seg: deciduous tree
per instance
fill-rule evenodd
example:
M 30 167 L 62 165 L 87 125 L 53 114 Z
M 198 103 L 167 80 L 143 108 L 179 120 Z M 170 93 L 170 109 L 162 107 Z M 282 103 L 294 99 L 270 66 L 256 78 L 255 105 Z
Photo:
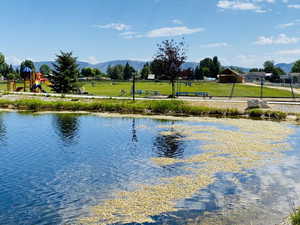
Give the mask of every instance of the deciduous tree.
M 164 40 L 161 45 L 160 43 L 158 46 L 158 50 L 155 57 L 155 60 L 160 60 L 163 64 L 163 72 L 170 81 L 172 85 L 172 97 L 175 98 L 175 82 L 180 74 L 182 65 L 186 60 L 187 56 L 186 55 L 184 46 L 184 42 L 176 42 L 173 40 Z
M 47 64 L 42 64 L 44 65 L 41 65 L 39 69 L 40 73 L 42 73 L 44 75 L 49 75 L 51 73 L 51 69 L 50 68 Z
M 292 73 L 300 73 L 300 60 L 299 60 L 295 62 L 291 70 Z

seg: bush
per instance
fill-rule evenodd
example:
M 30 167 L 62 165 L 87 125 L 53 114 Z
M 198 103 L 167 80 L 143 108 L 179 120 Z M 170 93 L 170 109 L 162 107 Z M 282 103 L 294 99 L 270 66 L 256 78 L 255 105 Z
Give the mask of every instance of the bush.
M 291 219 L 292 225 L 300 225 L 300 211 L 298 210 L 297 210 L 291 215 Z
M 277 120 L 285 120 L 287 116 L 287 114 L 283 112 L 277 111 L 273 111 L 267 110 L 269 111 L 265 111 L 258 109 L 251 109 L 253 110 L 249 110 L 248 113 L 249 117 L 256 118 L 263 118 Z
M 257 109 L 251 109 L 253 110 L 249 110 L 248 113 L 249 117 L 257 118 L 261 118 L 264 114 L 265 113 L 261 110 Z

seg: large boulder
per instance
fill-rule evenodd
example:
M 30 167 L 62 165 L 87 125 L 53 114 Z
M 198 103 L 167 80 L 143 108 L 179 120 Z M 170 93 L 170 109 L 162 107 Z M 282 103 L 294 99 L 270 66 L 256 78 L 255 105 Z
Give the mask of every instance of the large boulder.
M 262 109 L 266 109 L 270 108 L 267 103 L 267 102 L 263 100 L 253 99 L 255 100 L 250 100 L 248 101 L 248 105 L 247 109 L 256 109 L 258 108 Z

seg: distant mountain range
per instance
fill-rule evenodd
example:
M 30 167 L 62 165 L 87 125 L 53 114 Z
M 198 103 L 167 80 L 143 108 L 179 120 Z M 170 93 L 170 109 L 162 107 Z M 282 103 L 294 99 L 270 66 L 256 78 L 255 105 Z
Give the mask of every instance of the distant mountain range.
M 88 67 L 100 69 L 102 72 L 106 72 L 108 66 L 122 65 L 126 65 L 127 61 L 135 70 L 141 70 L 146 62 L 146 61 L 125 60 L 112 60 L 114 61 L 109 61 L 101 63 L 95 64 L 91 64 L 87 62 L 79 61 L 77 62 L 80 68 Z M 286 72 L 290 72 L 291 69 L 293 65 L 293 63 L 287 64 L 289 63 L 280 63 L 275 65 L 279 67 L 282 69 Z M 52 66 L 53 61 L 42 61 L 38 62 L 34 62 L 36 68 L 40 68 L 41 65 L 45 64 L 53 68 L 53 64 Z M 199 63 L 193 62 L 186 62 L 183 66 L 184 69 L 190 68 L 195 69 L 196 67 Z M 238 68 L 244 72 L 248 72 L 251 68 L 247 68 L 234 66 L 232 66 Z

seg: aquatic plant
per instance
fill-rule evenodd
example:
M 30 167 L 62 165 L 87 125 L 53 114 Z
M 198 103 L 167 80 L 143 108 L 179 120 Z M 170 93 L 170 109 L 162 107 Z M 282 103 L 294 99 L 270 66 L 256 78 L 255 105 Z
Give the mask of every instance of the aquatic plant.
M 227 119 L 220 120 L 207 118 L 205 119 L 197 119 L 196 121 L 219 123 L 229 126 L 234 127 L 234 129 L 226 129 L 213 126 L 197 125 L 198 126 L 184 125 L 162 125 L 158 127 L 161 131 L 161 135 L 172 135 L 177 132 L 183 135 L 178 139 L 187 140 L 198 140 L 204 143 L 199 148 L 203 151 L 205 151 L 185 159 L 153 158 L 152 161 L 156 166 L 163 166 L 181 163 L 188 174 L 169 178 L 159 178 L 160 184 L 152 185 L 139 185 L 135 191 L 123 191 L 115 193 L 115 198 L 105 201 L 97 206 L 91 208 L 91 215 L 87 217 L 80 219 L 79 223 L 87 225 L 102 224 L 127 223 L 137 223 L 156 222 L 151 218 L 159 214 L 177 212 L 176 202 L 179 200 L 189 198 L 202 189 L 216 181 L 216 174 L 223 173 L 247 173 L 247 170 L 261 166 L 269 162 L 273 162 L 280 159 L 282 155 L 282 151 L 289 149 L 289 145 L 285 140 L 294 130 L 284 124 L 267 121 L 253 121 L 250 123 L 244 119 L 237 120 Z

